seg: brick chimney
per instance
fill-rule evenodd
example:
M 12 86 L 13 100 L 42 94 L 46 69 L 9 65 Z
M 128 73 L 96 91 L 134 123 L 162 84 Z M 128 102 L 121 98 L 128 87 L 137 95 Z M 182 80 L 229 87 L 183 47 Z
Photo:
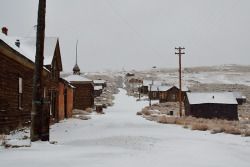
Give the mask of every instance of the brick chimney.
M 8 33 L 8 29 L 5 27 L 2 28 L 2 33 L 6 35 L 6 37 Z

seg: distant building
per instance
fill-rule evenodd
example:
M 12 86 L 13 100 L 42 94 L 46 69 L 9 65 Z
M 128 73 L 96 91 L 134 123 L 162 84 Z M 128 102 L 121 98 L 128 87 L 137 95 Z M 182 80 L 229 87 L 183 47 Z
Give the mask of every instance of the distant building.
M 142 81 L 142 85 L 139 89 L 138 87 L 138 91 L 140 91 L 140 93 L 144 94 L 148 94 L 148 92 L 150 89 L 150 85 L 155 85 L 160 86 L 161 85 L 161 81 L 148 80 L 144 80 Z
M 94 86 L 94 97 L 99 97 L 102 93 L 102 88 L 103 90 L 102 86 Z
M 246 98 L 247 97 L 243 96 L 241 92 L 233 92 L 237 101 L 239 105 L 241 105 L 246 102 Z
M 94 85 L 93 81 L 82 76 L 78 75 L 74 74 L 76 75 L 71 75 L 67 77 L 63 78 L 76 88 L 74 90 L 73 104 L 73 108 L 76 109 L 84 110 L 89 107 L 92 108 L 93 108 L 94 104 Z
M 231 92 L 227 92 L 225 93 L 187 93 L 187 97 L 184 104 L 185 106 L 185 115 L 188 116 L 190 115 L 195 117 L 202 118 L 208 118 L 210 119 L 215 118 L 233 120 L 238 120 L 238 108 L 237 110 L 238 103 L 235 98 L 234 94 Z
M 93 80 L 95 86 L 102 86 L 102 89 L 107 86 L 107 82 L 104 80 L 98 79 L 100 80 Z
M 167 102 L 178 102 L 179 100 L 179 94 L 180 96 L 179 88 L 175 86 L 165 86 L 167 87 L 163 87 L 163 89 L 160 93 L 159 99 L 160 103 Z M 188 91 L 187 87 L 183 86 L 185 87 L 182 87 L 182 101 L 184 101 L 186 96 L 186 92 L 188 92 Z

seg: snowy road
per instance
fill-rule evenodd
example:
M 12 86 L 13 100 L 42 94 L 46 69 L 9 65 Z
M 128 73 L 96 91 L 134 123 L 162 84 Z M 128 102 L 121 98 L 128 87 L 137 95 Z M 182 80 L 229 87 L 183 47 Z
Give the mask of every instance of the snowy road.
M 46 167 L 50 166 L 57 167 L 67 166 L 106 167 L 156 167 L 160 166 L 177 167 L 196 167 L 206 166 L 221 167 L 250 167 L 250 138 L 245 138 L 238 136 L 222 134 L 211 135 L 210 132 L 204 132 L 187 130 L 175 125 L 166 125 L 148 121 L 135 114 L 148 104 L 148 102 L 136 102 L 136 99 L 126 96 L 126 91 L 120 88 L 120 93 L 116 95 L 115 104 L 112 108 L 108 108 L 105 115 L 93 115 L 91 120 L 86 121 L 71 119 L 58 124 L 53 125 L 51 131 L 51 140 L 58 141 L 58 145 L 53 145 L 46 143 L 39 143 L 33 144 L 31 148 L 9 149 L 0 149 L 0 166 L 7 167 L 15 166 L 34 167 Z

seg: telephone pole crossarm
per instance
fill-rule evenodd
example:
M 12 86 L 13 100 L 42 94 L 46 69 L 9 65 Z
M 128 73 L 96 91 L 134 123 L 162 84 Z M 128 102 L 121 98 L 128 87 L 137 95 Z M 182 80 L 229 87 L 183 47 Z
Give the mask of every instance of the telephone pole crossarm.
M 180 111 L 180 117 L 182 117 L 182 96 L 181 81 L 181 55 L 186 54 L 183 52 L 182 54 L 182 50 L 186 49 L 183 47 L 176 48 L 175 46 L 175 50 L 177 50 L 180 52 L 176 53 L 175 51 L 175 54 L 179 55 L 179 101 L 180 105 L 179 110 L 180 108 L 179 113 Z

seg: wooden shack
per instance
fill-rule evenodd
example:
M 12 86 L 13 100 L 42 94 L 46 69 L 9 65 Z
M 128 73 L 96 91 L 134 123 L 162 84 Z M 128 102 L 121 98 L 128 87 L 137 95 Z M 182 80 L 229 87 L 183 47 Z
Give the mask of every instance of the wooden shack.
M 93 80 L 94 86 L 102 86 L 102 89 L 106 87 L 107 87 L 107 82 L 104 80 L 99 79 L 97 80 Z
M 82 76 L 75 74 L 77 75 L 71 75 L 67 77 L 63 78 L 67 81 L 72 85 L 75 87 L 74 95 L 73 100 L 73 108 L 76 109 L 84 110 L 87 108 L 93 108 L 94 104 L 94 85 L 93 81 Z
M 150 89 L 150 85 L 154 85 L 159 86 L 161 85 L 161 81 L 146 80 L 143 80 L 142 82 L 142 86 L 138 88 L 138 91 L 140 91 L 140 93 L 144 94 L 148 94 L 148 92 Z
M 230 92 L 226 92 L 220 93 L 216 92 L 218 93 L 187 93 L 187 97 L 184 104 L 185 106 L 185 115 L 188 116 L 190 115 L 195 117 L 202 118 L 206 118 L 210 119 L 215 118 L 233 120 L 238 120 L 238 108 L 237 110 L 238 103 L 235 98 L 234 94 Z
M 164 86 L 152 85 L 151 88 L 151 92 L 150 90 L 150 86 L 148 89 L 148 95 L 149 99 L 154 100 L 159 100 L 163 98 L 161 97 L 163 93 L 168 91 L 168 90 L 172 88 L 173 87 L 168 86 Z
M 94 97 L 99 97 L 102 93 L 102 86 L 94 86 Z
M 166 86 L 166 88 L 164 90 L 160 91 L 160 95 L 159 100 L 160 103 L 169 102 L 178 102 L 179 100 L 179 94 L 180 96 L 179 88 L 175 86 L 169 86 L 171 87 Z M 188 92 L 187 88 L 185 87 L 186 88 L 182 89 L 182 101 L 184 101 L 186 96 L 186 92 Z
M 0 133 L 8 133 L 13 130 L 21 126 L 29 125 L 30 124 L 32 105 L 32 95 L 33 79 L 35 55 L 32 50 L 28 50 L 23 42 L 18 38 L 12 37 L 8 37 L 7 34 L 0 34 L 0 93 Z M 45 67 L 42 73 L 44 82 L 42 83 L 43 91 L 43 101 L 45 102 L 49 102 L 50 98 L 49 94 L 51 73 Z M 50 107 L 48 103 L 44 105 L 44 115 L 49 114 Z M 42 127 L 48 129 L 49 119 L 44 118 L 43 122 L 46 127 Z

